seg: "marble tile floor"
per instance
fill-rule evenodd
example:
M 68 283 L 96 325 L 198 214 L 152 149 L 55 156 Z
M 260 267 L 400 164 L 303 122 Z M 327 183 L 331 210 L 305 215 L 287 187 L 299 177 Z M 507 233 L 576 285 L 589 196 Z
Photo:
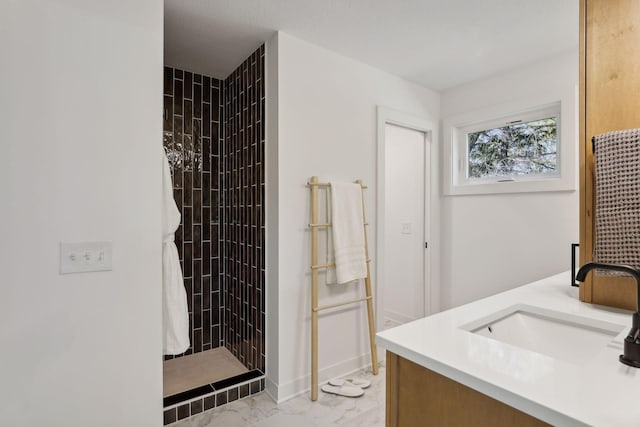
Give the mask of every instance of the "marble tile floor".
M 377 376 L 373 376 L 370 369 L 354 374 L 354 377 L 370 379 L 372 383 L 370 387 L 365 390 L 364 396 L 357 398 L 342 397 L 320 391 L 317 402 L 311 402 L 309 393 L 305 393 L 277 405 L 264 393 L 222 406 L 170 425 L 172 427 L 309 427 L 344 426 L 381 427 L 385 425 L 385 369 L 383 363 Z
M 383 330 L 392 329 L 390 328 L 396 327 L 402 325 L 402 323 L 400 322 L 389 319 L 385 319 L 384 323 Z

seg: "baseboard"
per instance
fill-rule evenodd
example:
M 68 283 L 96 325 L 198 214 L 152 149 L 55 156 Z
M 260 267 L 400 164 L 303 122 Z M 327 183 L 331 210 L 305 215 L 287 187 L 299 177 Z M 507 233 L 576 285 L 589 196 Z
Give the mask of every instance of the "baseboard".
M 275 400 L 278 404 L 297 396 L 306 392 L 310 392 L 311 375 L 309 374 L 298 378 L 292 381 L 278 385 L 267 379 L 266 386 L 267 392 L 271 398 Z M 339 363 L 325 368 L 319 371 L 319 384 L 321 385 L 333 378 L 345 376 L 371 366 L 370 352 L 362 355 Z
M 384 311 L 384 319 L 388 319 L 396 323 L 402 324 L 417 320 L 417 318 L 413 318 L 404 314 L 392 310 L 386 309 Z
M 265 392 L 274 402 L 278 403 L 278 386 L 272 379 L 267 376 L 265 379 Z
M 397 327 L 402 325 L 402 323 L 397 321 L 392 320 L 387 318 L 384 319 L 383 329 L 381 330 L 385 330 Z

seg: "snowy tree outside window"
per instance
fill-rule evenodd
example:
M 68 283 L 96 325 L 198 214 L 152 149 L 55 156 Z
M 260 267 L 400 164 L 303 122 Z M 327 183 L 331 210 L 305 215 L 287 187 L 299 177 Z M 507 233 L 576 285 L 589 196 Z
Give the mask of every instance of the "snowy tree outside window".
M 518 120 L 508 123 L 504 126 L 467 133 L 467 179 L 479 179 L 495 177 L 503 177 L 556 174 L 558 170 L 557 154 L 558 142 L 558 117 L 548 117 L 529 121 Z

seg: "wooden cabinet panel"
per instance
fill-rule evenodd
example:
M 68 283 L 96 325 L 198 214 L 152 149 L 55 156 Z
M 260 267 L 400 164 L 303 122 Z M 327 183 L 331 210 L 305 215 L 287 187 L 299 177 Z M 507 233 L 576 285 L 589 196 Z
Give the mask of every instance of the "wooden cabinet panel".
M 445 427 L 450 426 L 497 427 L 506 426 L 531 427 L 548 426 L 548 424 L 505 404 L 390 352 L 387 352 L 387 363 L 386 427 L 407 427 L 430 426 Z
M 595 238 L 594 207 L 595 196 L 594 163 L 591 140 L 594 135 L 610 131 L 640 127 L 640 3 L 636 0 L 581 0 L 580 5 L 580 159 L 580 264 L 592 261 Z M 607 276 L 597 276 L 592 273 L 580 288 L 580 299 L 588 302 L 635 310 L 636 291 L 633 279 Z

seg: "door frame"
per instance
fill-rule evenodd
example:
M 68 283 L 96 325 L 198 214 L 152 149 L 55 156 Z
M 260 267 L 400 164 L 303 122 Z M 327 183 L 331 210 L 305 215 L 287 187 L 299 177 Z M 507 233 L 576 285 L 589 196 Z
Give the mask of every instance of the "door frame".
M 381 106 L 377 106 L 377 138 L 376 227 L 376 284 L 375 289 L 377 322 L 377 330 L 382 330 L 384 325 L 384 274 L 387 267 L 385 263 L 385 175 L 386 125 L 391 124 L 425 133 L 425 170 L 425 220 L 424 224 L 425 236 L 428 246 L 424 255 L 424 276 L 425 280 L 424 299 L 424 315 L 427 316 L 440 310 L 440 298 L 439 282 L 440 270 L 439 265 L 440 235 L 438 225 L 440 221 L 439 182 L 439 174 L 438 125 L 436 119 L 420 117 Z M 427 157 L 430 164 L 426 163 Z

